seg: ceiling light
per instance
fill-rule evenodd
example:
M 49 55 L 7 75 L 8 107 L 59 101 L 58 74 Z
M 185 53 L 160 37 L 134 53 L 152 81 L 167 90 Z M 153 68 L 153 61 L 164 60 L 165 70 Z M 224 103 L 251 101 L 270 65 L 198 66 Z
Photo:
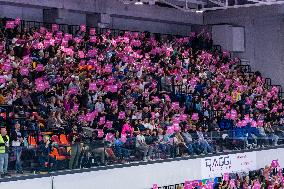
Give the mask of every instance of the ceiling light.
M 135 5 L 143 5 L 143 2 L 135 2 Z
M 201 10 L 198 10 L 194 12 L 198 13 L 203 13 L 205 11 Z

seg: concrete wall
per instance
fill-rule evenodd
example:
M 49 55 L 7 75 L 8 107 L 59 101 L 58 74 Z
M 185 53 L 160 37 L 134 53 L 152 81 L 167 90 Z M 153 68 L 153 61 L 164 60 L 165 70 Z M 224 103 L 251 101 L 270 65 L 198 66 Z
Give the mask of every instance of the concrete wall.
M 283 5 L 279 5 L 275 6 L 268 6 L 244 8 L 232 9 L 218 11 L 212 12 L 206 12 L 204 16 L 204 24 L 228 24 L 245 27 L 245 52 L 240 53 L 236 53 L 233 55 L 249 60 L 252 67 L 254 71 L 259 70 L 266 77 L 270 77 L 273 81 L 274 84 L 279 84 L 284 86 L 284 78 L 283 74 L 284 68 L 284 42 L 284 36 L 283 9 Z
M 132 4 L 126 5 L 116 0 L 0 0 L 0 5 L 6 10 L 5 15 L 8 15 L 13 18 L 17 17 L 13 14 L 13 9 L 22 9 L 22 7 L 34 7 L 33 9 L 40 8 L 37 10 L 50 9 L 49 11 L 45 11 L 45 13 L 50 15 L 50 12 L 58 12 L 50 17 L 47 15 L 44 16 L 45 20 L 52 21 L 56 21 L 60 23 L 75 24 L 87 23 L 92 26 L 96 26 L 98 22 L 106 24 L 115 29 L 130 29 L 143 31 L 146 30 L 154 32 L 176 34 L 187 34 L 191 29 L 190 25 L 195 24 L 203 24 L 203 18 L 202 14 L 190 13 L 185 13 L 173 8 L 161 7 L 154 5 L 150 6 L 144 5 L 136 5 Z M 30 10 L 29 12 L 34 20 L 43 21 L 43 12 L 33 14 Z M 110 23 L 106 23 L 104 18 L 110 17 Z M 53 18 L 54 15 L 58 15 L 58 18 Z M 6 9 L 6 6 L 13 8 Z
M 170 34 L 172 33 L 180 35 L 187 35 L 189 34 L 191 30 L 191 26 L 190 25 L 171 23 L 164 22 L 164 23 L 152 21 L 145 20 L 141 20 L 125 18 L 112 17 L 111 20 L 111 27 L 117 29 L 127 30 L 138 31 L 148 31 L 153 33 L 157 33 Z
M 18 17 L 27 20 L 38 21 L 42 21 L 43 19 L 43 11 L 41 8 L 29 7 L 23 7 L 7 5 L 0 5 L 0 16 L 3 17 L 17 18 Z

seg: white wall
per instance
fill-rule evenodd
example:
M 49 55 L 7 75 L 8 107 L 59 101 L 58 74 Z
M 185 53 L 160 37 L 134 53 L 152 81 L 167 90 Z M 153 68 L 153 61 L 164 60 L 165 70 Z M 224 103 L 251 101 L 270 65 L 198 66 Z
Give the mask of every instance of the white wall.
M 158 163 L 127 167 L 96 171 L 66 175 L 54 176 L 54 188 L 57 189 L 63 188 L 74 189 L 92 189 L 96 188 L 103 189 L 109 189 L 115 187 L 117 189 L 150 189 L 154 184 L 158 184 L 160 186 L 171 185 L 184 182 L 186 180 L 197 180 L 204 179 L 209 174 L 205 171 L 209 168 L 205 166 L 205 163 L 209 158 L 212 163 L 216 160 L 223 161 L 222 157 L 227 157 L 226 161 L 231 163 L 227 165 L 218 165 L 218 169 L 214 165 L 213 176 L 222 176 L 222 173 L 229 172 L 248 171 L 262 168 L 270 164 L 272 160 L 279 159 L 280 166 L 284 166 L 284 151 L 282 147 L 277 149 L 274 149 L 250 152 L 246 152 L 234 154 L 222 155 L 203 158 L 183 160 L 177 161 Z M 0 183 L 0 189 L 29 189 L 34 188 L 51 189 L 51 178 L 47 178 L 35 179 L 4 183 Z
M 0 182 L 0 188 L 3 189 L 51 189 L 52 184 L 51 182 L 51 178 L 49 177 L 45 177 L 47 178 L 39 178 L 27 180 L 14 181 L 8 182 Z M 83 189 L 82 187 L 81 189 Z
M 204 19 L 204 23 L 213 25 L 216 24 L 228 24 L 232 25 L 241 26 L 245 28 L 245 52 L 240 53 L 236 53 L 233 55 L 249 60 L 252 67 L 254 71 L 259 71 L 266 77 L 270 77 L 273 81 L 274 84 L 279 84 L 284 86 L 284 77 L 283 73 L 284 69 L 284 26 L 282 13 L 283 5 L 278 5 L 276 6 L 266 6 L 246 8 L 231 9 L 219 11 L 213 11 L 205 13 Z

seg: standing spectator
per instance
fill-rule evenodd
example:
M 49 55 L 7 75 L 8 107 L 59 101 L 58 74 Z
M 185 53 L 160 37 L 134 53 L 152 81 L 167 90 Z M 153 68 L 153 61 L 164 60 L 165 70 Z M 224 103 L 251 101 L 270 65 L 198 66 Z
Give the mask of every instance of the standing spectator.
M 72 134 L 71 132 L 68 136 L 69 141 L 71 144 L 71 158 L 69 164 L 69 168 L 72 169 L 77 168 L 78 166 L 79 158 L 82 148 L 81 141 L 81 137 L 78 132 L 76 126 L 73 126 Z
M 45 171 L 51 167 L 56 163 L 56 160 L 52 157 L 50 155 L 52 147 L 51 144 L 50 137 L 47 135 L 43 137 L 43 141 L 40 143 L 38 151 L 38 155 L 39 169 L 38 167 L 37 171 Z
M 7 135 L 7 131 L 5 127 L 3 127 L 1 128 L 0 139 L 0 177 L 10 176 L 7 171 L 8 167 L 8 162 L 9 154 L 8 156 L 9 142 L 9 136 Z
M 22 134 L 20 130 L 20 125 L 21 124 L 17 123 L 15 124 L 15 128 L 11 133 L 12 148 L 15 155 L 16 156 L 15 169 L 17 173 L 23 174 L 22 167 L 21 155 L 22 153 L 23 139 Z

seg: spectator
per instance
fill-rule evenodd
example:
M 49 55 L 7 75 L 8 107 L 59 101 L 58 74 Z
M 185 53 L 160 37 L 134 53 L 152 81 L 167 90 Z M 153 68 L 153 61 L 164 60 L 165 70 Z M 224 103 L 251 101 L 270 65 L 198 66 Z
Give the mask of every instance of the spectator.
M 1 178 L 12 175 L 8 174 L 8 160 L 9 156 L 8 152 L 9 148 L 9 144 L 10 140 L 8 134 L 7 136 L 7 131 L 5 127 L 1 127 L 0 144 L 0 172 Z
M 22 174 L 23 174 L 22 165 L 21 154 L 22 156 L 22 148 L 24 144 L 23 142 L 24 140 L 20 128 L 21 130 L 21 127 L 19 123 L 16 123 L 15 126 L 15 128 L 11 133 L 12 148 L 15 156 L 16 157 L 15 168 L 16 172 Z
M 52 149 L 52 145 L 50 139 L 51 138 L 47 135 L 43 137 L 43 141 L 40 142 L 38 149 L 38 160 L 39 166 L 36 171 L 39 172 L 43 172 L 52 170 L 52 168 L 56 166 L 56 160 L 54 157 L 50 156 Z
M 144 161 L 151 160 L 152 153 L 153 151 L 153 147 L 150 146 L 146 144 L 145 140 L 145 136 L 140 132 L 138 132 L 136 138 L 136 146 L 137 150 L 141 151 L 143 154 L 143 159 Z
M 71 158 L 69 162 L 69 168 L 72 169 L 78 168 L 79 157 L 83 146 L 82 139 L 78 131 L 76 126 L 73 126 L 72 133 L 71 132 L 68 136 L 69 141 L 71 145 Z
M 212 152 L 213 151 L 211 146 L 210 146 L 208 142 L 204 137 L 203 133 L 202 132 L 202 127 L 199 127 L 198 131 L 196 132 L 198 137 L 198 143 L 201 145 L 203 153 L 207 154 Z

